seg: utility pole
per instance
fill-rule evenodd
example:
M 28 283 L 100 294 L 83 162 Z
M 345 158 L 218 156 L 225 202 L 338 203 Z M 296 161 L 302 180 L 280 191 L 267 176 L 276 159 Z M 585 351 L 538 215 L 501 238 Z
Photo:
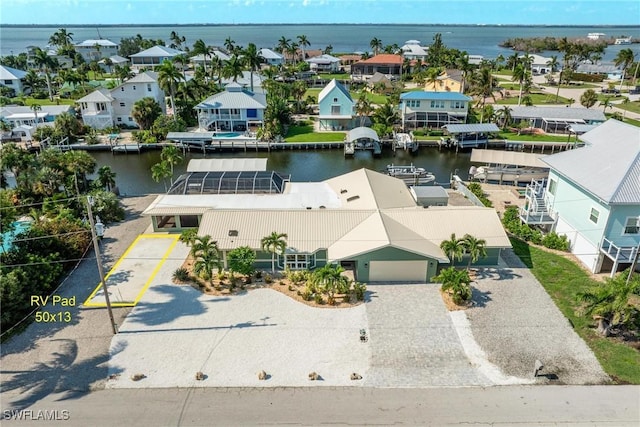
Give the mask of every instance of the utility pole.
M 113 314 L 106 280 L 105 279 L 102 267 L 101 255 L 95 228 L 94 219 L 92 212 L 92 200 L 91 196 L 87 196 L 87 201 L 88 213 L 92 237 L 98 270 L 104 293 L 107 308 L 112 328 L 114 334 L 117 334 L 117 326 L 115 322 Z

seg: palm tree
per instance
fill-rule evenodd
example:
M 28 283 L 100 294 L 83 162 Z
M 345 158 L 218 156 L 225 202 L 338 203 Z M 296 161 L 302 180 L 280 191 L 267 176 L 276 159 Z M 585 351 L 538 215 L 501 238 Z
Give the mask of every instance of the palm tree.
M 67 30 L 63 28 L 59 28 L 49 39 L 49 44 L 54 46 L 59 47 L 67 46 L 71 44 L 73 39 L 73 33 L 67 32 Z
M 347 293 L 350 283 L 348 278 L 342 275 L 345 270 L 340 266 L 333 266 L 330 264 L 326 264 L 326 265 L 314 271 L 311 278 L 312 284 L 326 293 L 328 297 L 328 303 L 332 306 L 335 302 L 335 293 Z
M 44 82 L 42 78 L 33 70 L 29 70 L 25 76 L 23 80 L 23 89 L 25 93 L 35 94 L 39 89 L 43 86 Z
M 44 74 L 47 86 L 50 101 L 53 101 L 53 94 L 50 80 L 49 73 L 55 66 L 55 62 L 46 52 L 39 48 L 36 48 L 34 52 L 34 62 L 40 71 Z
M 172 185 L 172 179 L 174 172 L 174 166 L 181 163 L 183 161 L 183 157 L 181 156 L 180 151 L 175 145 L 170 145 L 163 147 L 160 157 L 162 161 L 167 163 L 170 168 L 171 179 L 170 177 L 170 181 Z
M 227 60 L 223 60 L 222 78 L 232 79 L 233 82 L 237 82 L 237 79 L 243 75 L 243 65 L 242 61 L 238 55 L 234 54 Z
M 194 44 L 192 50 L 192 54 L 197 55 L 202 54 L 204 59 L 204 64 L 205 76 L 206 74 L 206 66 L 208 58 L 213 52 L 213 48 L 207 45 L 202 39 L 198 39 Z
M 225 48 L 230 54 L 234 52 L 235 48 L 235 41 L 230 38 L 231 37 L 227 37 L 224 42 L 224 46 Z
M 297 61 L 298 44 L 294 42 L 292 42 L 289 46 L 287 50 L 288 55 L 291 56 L 294 67 L 296 65 Z
M 580 99 L 580 103 L 587 109 L 595 105 L 598 100 L 598 97 L 596 93 L 593 89 L 588 89 L 581 95 Z
M 179 64 L 180 66 L 181 72 L 182 70 L 183 81 L 186 81 L 186 70 L 188 65 L 190 61 L 190 58 L 185 54 L 179 54 L 175 56 L 174 56 L 172 60 L 175 64 Z M 206 61 L 205 63 L 205 68 L 206 66 Z
M 383 46 L 382 41 L 376 37 L 374 37 L 370 42 L 370 47 L 372 48 L 374 56 L 377 55 L 380 50 Z
M 456 238 L 455 233 L 452 233 L 449 240 L 443 240 L 440 245 L 440 247 L 450 260 L 452 264 L 456 261 L 454 260 L 461 261 L 465 250 L 464 241 L 465 240 Z
M 606 96 L 600 103 L 601 106 L 603 106 L 603 113 L 606 113 L 607 108 L 613 108 L 613 105 L 611 101 L 612 96 Z
M 249 43 L 247 47 L 243 52 L 243 57 L 245 66 L 249 67 L 250 73 L 250 82 L 251 91 L 254 92 L 254 80 L 253 82 L 254 72 L 260 68 L 261 63 L 264 62 L 264 58 L 259 51 L 254 43 Z
M 174 120 L 177 121 L 177 111 L 175 99 L 176 84 L 182 80 L 183 80 L 183 74 L 176 68 L 172 62 L 168 60 L 164 60 L 162 64 L 157 68 L 159 85 L 165 92 L 169 91 Z
M 212 284 L 214 279 L 213 270 L 217 269 L 220 274 L 222 267 L 220 253 L 216 241 L 211 240 L 211 236 L 196 236 L 191 247 L 190 253 L 196 260 L 193 267 L 195 273 L 199 276 L 209 280 Z
M 274 231 L 268 236 L 263 237 L 261 240 L 261 249 L 264 251 L 270 252 L 272 256 L 272 272 L 275 272 L 275 256 L 278 252 L 281 256 L 284 254 L 287 244 L 286 240 L 288 236 L 286 233 L 279 233 Z
M 301 47 L 302 55 L 302 60 L 306 59 L 305 48 L 306 47 L 310 46 L 310 42 L 308 40 L 306 35 L 298 35 L 297 37 L 299 46 Z
M 464 93 L 466 88 L 466 82 L 469 75 L 473 70 L 473 65 L 469 63 L 469 55 L 465 54 L 459 58 L 456 62 L 457 67 L 462 71 L 462 77 L 460 93 Z
M 481 97 L 479 104 L 482 106 L 484 106 L 486 102 L 486 98 L 490 96 L 495 102 L 495 94 L 494 96 L 495 87 L 491 67 L 482 67 L 474 76 L 472 88 L 471 93 L 477 96 Z
M 166 178 L 172 176 L 170 167 L 167 162 L 162 161 L 155 164 L 151 167 L 152 178 L 155 182 L 159 182 L 162 180 L 164 185 L 165 191 L 167 190 L 166 183 Z
M 290 46 L 291 42 L 291 40 L 286 38 L 287 37 L 283 36 L 278 40 L 278 44 L 276 48 L 277 51 L 284 55 L 286 54 Z
M 365 93 L 363 92 L 356 103 L 356 112 L 360 118 L 360 127 L 364 126 L 364 122 L 366 118 L 373 110 L 373 108 Z
M 40 104 L 34 103 L 29 107 L 32 112 L 33 110 L 35 120 L 34 122 L 36 127 L 37 127 L 38 121 L 38 112 L 42 110 L 42 108 Z
M 431 280 L 438 283 L 442 283 L 441 289 L 451 295 L 454 303 L 458 304 L 462 304 L 470 300 L 472 296 L 472 291 L 470 285 L 471 280 L 467 271 L 468 270 L 456 270 L 454 266 L 443 270 L 436 276 Z
M 156 119 L 162 114 L 162 110 L 159 104 L 152 97 L 145 97 L 135 102 L 131 112 L 131 116 L 142 130 L 150 129 Z
M 630 103 L 630 99 L 627 97 L 625 97 L 620 103 L 626 107 Z M 624 121 L 626 118 L 626 113 L 627 109 L 626 108 L 622 108 L 623 110 L 623 115 L 622 120 Z
M 508 106 L 505 105 L 502 109 L 497 112 L 496 114 L 500 120 L 502 130 L 503 129 L 507 129 L 513 119 L 512 115 L 513 109 Z
M 525 64 L 521 62 L 514 68 L 513 72 L 512 81 L 517 81 L 520 87 L 519 90 L 518 105 L 521 105 L 522 99 L 522 95 L 524 82 L 528 75 L 528 70 Z
M 469 255 L 469 263 L 467 269 L 468 271 L 472 263 L 476 263 L 481 257 L 487 257 L 486 244 L 486 240 L 477 238 L 466 233 L 463 239 L 463 244 L 466 251 Z
M 619 90 L 621 91 L 625 76 L 626 71 L 629 66 L 634 62 L 635 58 L 635 54 L 631 48 L 630 48 L 620 50 L 614 60 L 614 64 L 617 66 L 622 66 L 622 75 Z
M 439 80 L 438 79 L 441 73 L 440 69 L 436 67 L 432 67 L 427 70 L 426 79 L 426 81 L 428 84 L 433 86 L 433 91 L 437 92 L 438 91 L 437 84 Z
M 106 166 L 101 166 L 98 170 L 98 181 L 102 187 L 105 187 L 107 191 L 111 191 L 115 186 L 115 181 L 116 173 L 112 171 L 110 167 L 105 165 Z
M 134 76 L 134 74 L 131 69 L 129 65 L 125 65 L 121 66 L 119 65 L 114 66 L 114 71 L 116 75 L 119 79 L 121 84 L 122 83 L 130 78 Z

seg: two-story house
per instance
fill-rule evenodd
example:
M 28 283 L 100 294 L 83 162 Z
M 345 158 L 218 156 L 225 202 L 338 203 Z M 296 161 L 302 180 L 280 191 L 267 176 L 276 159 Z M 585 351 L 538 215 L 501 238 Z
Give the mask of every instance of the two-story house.
M 420 62 L 425 61 L 427 57 L 429 48 L 421 46 L 420 41 L 416 40 L 407 40 L 401 48 L 402 53 L 403 57 L 412 60 L 416 60 Z
M 463 93 L 463 73 L 461 70 L 453 69 L 447 69 L 438 76 L 436 81 L 432 81 L 426 80 L 424 88 L 425 91 L 435 91 L 458 92 Z
M 319 114 L 319 130 L 347 130 L 353 128 L 354 124 L 355 108 L 355 103 L 348 91 L 341 83 L 334 79 L 322 89 L 318 96 Z
M 157 74 L 151 71 L 147 71 L 139 74 L 111 90 L 101 88 L 76 101 L 80 106 L 80 110 L 84 123 L 96 129 L 102 129 L 113 126 L 133 127 L 137 126 L 131 115 L 134 103 L 145 97 L 153 98 L 160 106 L 163 112 L 166 111 L 165 96 L 164 91 L 159 87 Z
M 27 73 L 24 71 L 16 69 L 2 65 L 0 65 L 0 85 L 1 85 L 13 90 L 13 97 L 23 92 L 23 80 Z
M 281 66 L 284 62 L 284 56 L 268 48 L 263 48 L 259 50 L 259 55 L 263 58 L 263 62 L 270 66 Z
M 83 59 L 87 62 L 98 61 L 104 58 L 108 58 L 118 54 L 118 44 L 106 39 L 90 39 L 74 45 L 75 50 L 82 55 Z
M 403 129 L 416 129 L 422 127 L 435 127 L 439 128 L 447 124 L 465 123 L 467 118 L 468 110 L 468 106 L 472 98 L 457 92 L 437 92 L 414 91 L 405 93 L 400 96 L 400 112 Z
M 198 120 L 200 130 L 231 131 L 245 131 L 253 127 L 261 126 L 263 122 L 264 112 L 266 108 L 266 94 L 261 91 L 252 92 L 237 83 L 231 83 L 226 85 L 225 90 L 219 93 L 213 95 L 198 104 L 195 108 L 197 110 Z
M 629 267 L 637 253 L 640 243 L 640 128 L 611 119 L 579 137 L 587 145 L 583 147 L 544 157 L 540 159 L 550 167 L 549 180 L 536 182 L 527 187 L 525 207 L 520 210 L 520 219 L 527 224 L 545 226 L 570 239 L 572 253 L 593 273 L 610 271 L 612 275 L 621 268 Z
M 358 80 L 367 80 L 377 72 L 381 73 L 391 78 L 398 78 L 402 75 L 403 56 L 392 54 L 379 54 L 371 58 L 355 63 L 351 67 L 352 78 Z
M 310 58 L 305 60 L 309 65 L 311 70 L 321 72 L 327 72 L 331 73 L 339 71 L 340 65 L 340 59 L 331 55 L 327 54 L 323 54 L 318 56 Z

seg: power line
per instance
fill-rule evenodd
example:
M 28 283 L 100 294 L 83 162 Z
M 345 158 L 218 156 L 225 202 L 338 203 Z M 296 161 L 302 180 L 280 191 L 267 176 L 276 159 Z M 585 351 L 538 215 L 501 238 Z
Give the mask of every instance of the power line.
M 31 207 L 32 206 L 42 205 L 46 203 L 53 202 L 60 202 L 79 199 L 84 196 L 76 196 L 72 197 L 63 199 L 51 199 L 45 200 L 41 202 L 37 202 L 29 204 L 22 204 L 7 206 L 0 206 L 0 211 L 15 208 Z

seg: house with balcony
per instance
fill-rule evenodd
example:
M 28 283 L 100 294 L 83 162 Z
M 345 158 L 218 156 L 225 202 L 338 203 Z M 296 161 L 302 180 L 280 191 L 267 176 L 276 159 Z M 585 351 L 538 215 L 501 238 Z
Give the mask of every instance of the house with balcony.
M 379 54 L 371 58 L 356 63 L 351 66 L 352 79 L 361 80 L 367 80 L 377 72 L 381 73 L 391 79 L 400 77 L 402 73 L 403 58 L 401 55 L 389 54 Z
M 468 106 L 472 98 L 463 94 L 456 92 L 439 92 L 414 91 L 403 93 L 400 97 L 400 113 L 403 129 L 413 129 L 431 127 L 439 128 L 448 124 L 461 124 L 466 122 L 468 111 Z
M 263 122 L 264 112 L 266 108 L 266 94 L 261 91 L 252 92 L 233 82 L 227 84 L 224 91 L 213 95 L 198 104 L 195 108 L 197 110 L 198 120 L 200 130 L 229 131 L 245 131 L 251 128 L 261 126 Z
M 150 48 L 132 55 L 129 57 L 131 61 L 131 68 L 135 70 L 148 69 L 153 70 L 166 60 L 172 61 L 176 56 L 184 54 L 185 52 L 165 46 L 157 45 Z
M 309 65 L 312 71 L 333 73 L 339 71 L 340 67 L 340 58 L 338 58 L 328 54 L 323 54 L 305 60 Z
M 325 86 L 319 94 L 318 98 L 319 112 L 319 130 L 347 130 L 352 129 L 354 125 L 355 109 L 355 103 L 348 91 L 341 83 L 334 79 L 330 83 Z
M 157 74 L 151 71 L 147 71 L 139 74 L 110 90 L 103 88 L 96 90 L 77 101 L 80 107 L 80 112 L 84 123 L 96 129 L 103 129 L 114 126 L 136 127 L 137 125 L 131 115 L 134 103 L 145 97 L 153 98 L 160 106 L 164 114 L 166 108 L 164 91 L 159 87 Z
M 428 55 L 428 47 L 421 46 L 421 42 L 417 40 L 407 40 L 401 48 L 402 56 L 410 60 L 416 60 L 420 62 L 425 61 Z
M 268 48 L 263 48 L 259 50 L 259 54 L 264 58 L 264 63 L 270 66 L 281 66 L 284 62 L 284 56 Z
M 1 85 L 13 90 L 14 97 L 15 96 L 23 92 L 23 79 L 28 74 L 24 71 L 2 65 L 0 65 L 0 85 Z
M 424 91 L 435 91 L 458 92 L 463 93 L 463 73 L 461 70 L 453 69 L 447 69 L 438 76 L 436 81 L 425 81 Z
M 520 219 L 527 224 L 543 226 L 569 238 L 572 252 L 592 273 L 611 272 L 612 277 L 618 270 L 630 267 L 637 253 L 640 243 L 640 128 L 611 119 L 579 137 L 586 145 L 580 148 L 542 157 L 542 161 L 550 167 L 549 180 L 534 182 L 526 188 L 526 204 L 520 211 Z
M 104 58 L 108 58 L 118 54 L 118 44 L 106 39 L 89 39 L 74 45 L 75 50 L 82 55 L 83 59 L 87 62 L 98 61 Z

